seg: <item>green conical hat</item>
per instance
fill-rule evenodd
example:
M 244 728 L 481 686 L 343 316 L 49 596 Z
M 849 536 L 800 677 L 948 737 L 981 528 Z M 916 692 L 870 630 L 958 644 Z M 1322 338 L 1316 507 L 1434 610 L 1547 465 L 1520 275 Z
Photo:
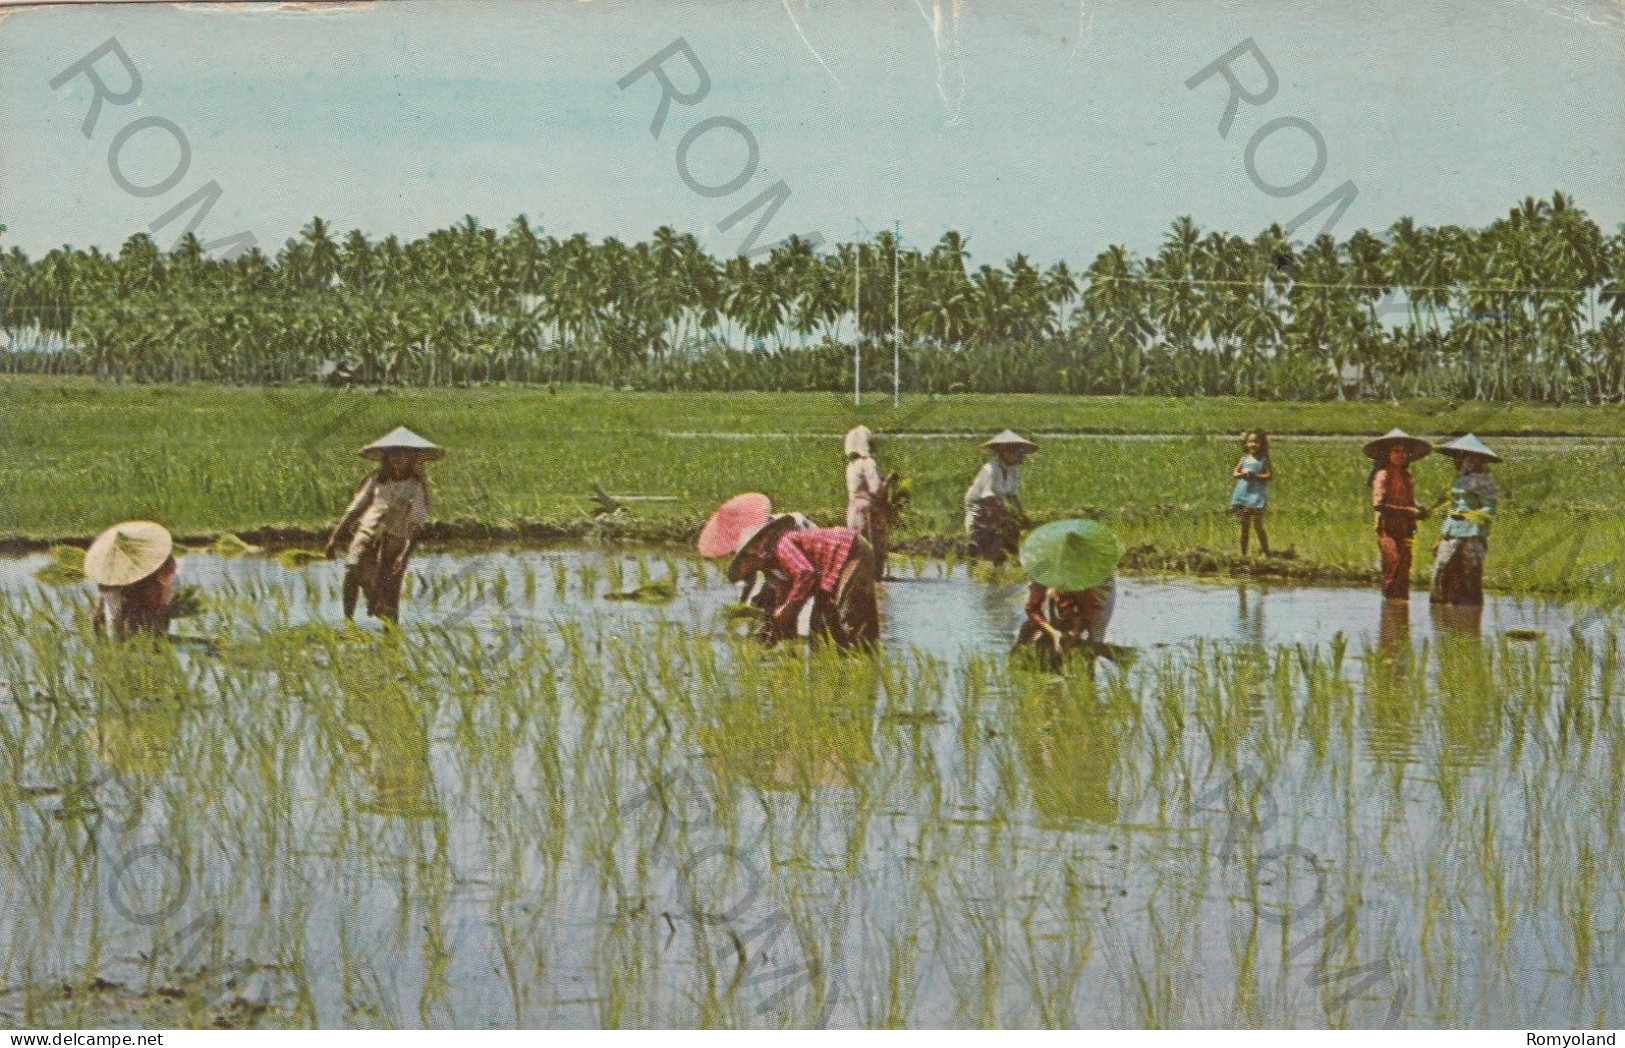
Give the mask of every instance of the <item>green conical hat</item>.
M 1499 463 L 1502 459 L 1475 435 L 1470 433 L 1464 436 L 1438 446 L 1435 450 L 1452 457 L 1470 455 L 1477 456 L 1493 463 Z
M 1029 533 L 1020 548 L 1020 564 L 1032 580 L 1050 588 L 1066 592 L 1081 592 L 1103 584 L 1114 575 L 1120 556 L 1119 541 L 1110 529 L 1096 521 L 1069 519 L 1046 524 Z
M 360 453 L 363 457 L 371 459 L 381 459 L 387 452 L 401 452 L 413 454 L 425 460 L 435 460 L 445 456 L 445 450 L 403 426 L 395 429 L 366 447 Z

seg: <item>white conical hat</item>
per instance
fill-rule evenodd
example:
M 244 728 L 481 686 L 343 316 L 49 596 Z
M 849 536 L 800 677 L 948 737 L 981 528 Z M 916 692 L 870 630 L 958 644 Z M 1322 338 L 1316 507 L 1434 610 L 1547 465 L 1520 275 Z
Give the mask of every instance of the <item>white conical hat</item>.
M 844 441 L 845 454 L 849 456 L 855 455 L 868 456 L 872 454 L 872 435 L 870 429 L 862 424 L 851 429 L 845 436 Z
M 1396 427 L 1383 436 L 1368 442 L 1363 446 L 1364 453 L 1369 457 L 1380 459 L 1386 458 L 1390 448 L 1396 445 L 1401 445 L 1405 447 L 1413 461 L 1427 456 L 1433 449 L 1432 445 L 1424 439 L 1412 436 Z
M 435 460 L 445 456 L 445 450 L 403 426 L 395 429 L 366 447 L 359 453 L 364 457 L 371 459 L 381 459 L 386 452 L 404 452 L 416 455 L 426 460 Z
M 1010 447 L 1018 447 L 1030 453 L 1038 450 L 1038 445 L 1018 435 L 1012 430 L 1007 429 L 982 444 L 987 448 Z
M 164 526 L 148 521 L 128 521 L 108 529 L 96 538 L 85 555 L 84 571 L 87 578 L 99 585 L 114 587 L 127 586 L 152 575 L 169 559 L 173 549 L 173 538 Z
M 1470 433 L 1466 435 L 1438 446 L 1435 450 L 1450 456 L 1473 455 L 1495 463 L 1501 462 L 1501 458 L 1479 439 L 1476 435 Z

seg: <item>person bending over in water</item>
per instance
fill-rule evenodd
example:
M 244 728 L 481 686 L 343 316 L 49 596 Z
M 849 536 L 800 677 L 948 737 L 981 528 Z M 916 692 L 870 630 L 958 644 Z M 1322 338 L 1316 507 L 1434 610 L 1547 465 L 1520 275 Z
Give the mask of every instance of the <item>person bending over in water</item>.
M 331 560 L 343 533 L 356 528 L 345 558 L 343 601 L 345 618 L 353 620 L 358 594 L 366 593 L 368 614 L 391 623 L 398 618 L 402 586 L 415 538 L 427 519 L 430 502 L 428 485 L 420 463 L 443 457 L 445 451 L 402 426 L 361 451 L 362 456 L 380 461 L 380 467 L 364 482 L 332 533 L 323 552 Z
M 1051 588 L 1035 582 L 1030 584 L 1024 609 L 1025 617 L 1016 640 L 1016 649 L 1031 648 L 1037 652 L 1046 667 L 1053 669 L 1064 663 L 1065 654 L 1087 642 L 1103 644 L 1116 603 L 1116 587 L 1114 578 L 1094 588 L 1080 591 L 1068 591 Z
M 174 612 L 178 566 L 173 554 L 173 538 L 163 526 L 149 521 L 130 521 L 111 527 L 96 539 L 86 553 L 84 567 L 86 577 L 98 585 L 98 599 L 92 620 L 96 630 L 111 639 L 122 639 L 136 633 L 166 634 Z
M 964 496 L 965 520 L 971 555 L 1001 565 L 1018 546 L 1020 533 L 1027 521 L 1020 499 L 1020 465 L 1038 446 L 1007 429 L 983 444 L 990 455 Z
M 1058 670 L 1068 652 L 1089 643 L 1103 646 L 1116 601 L 1115 575 L 1121 548 L 1110 529 L 1096 521 L 1071 519 L 1050 523 L 1029 533 L 1020 550 L 1021 564 L 1032 580 L 1024 610 L 1025 616 L 1017 636 L 1016 651 L 1035 650 L 1046 667 Z
M 769 644 L 795 636 L 801 607 L 812 599 L 812 633 L 828 637 L 841 647 L 869 646 L 878 642 L 879 630 L 874 557 L 870 544 L 849 527 L 797 529 L 792 515 L 780 514 L 745 536 L 729 570 L 729 580 L 737 583 L 759 572 L 777 572 L 788 580 L 789 587 L 769 617 L 765 638 Z

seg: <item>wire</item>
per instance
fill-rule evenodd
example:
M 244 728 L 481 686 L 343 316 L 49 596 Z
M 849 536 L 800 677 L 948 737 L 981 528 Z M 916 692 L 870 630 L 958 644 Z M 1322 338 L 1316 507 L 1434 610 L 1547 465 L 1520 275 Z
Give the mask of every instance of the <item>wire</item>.
M 1442 286 L 1421 286 L 1408 289 L 1417 292 L 1423 291 L 1460 293 L 1464 291 L 1503 294 L 1587 294 L 1592 288 L 1555 288 L 1539 287 L 1507 288 L 1473 285 L 1446 285 Z M 1199 284 L 1204 285 L 1258 287 L 1261 280 L 1227 280 L 1203 278 L 1164 278 L 1141 276 L 1111 276 L 1095 277 L 1084 274 L 1093 283 L 1128 282 L 1170 285 L 1177 284 Z M 1348 290 L 1403 291 L 1407 289 L 1399 285 L 1358 284 L 1343 282 L 1320 282 L 1292 280 L 1290 286 Z

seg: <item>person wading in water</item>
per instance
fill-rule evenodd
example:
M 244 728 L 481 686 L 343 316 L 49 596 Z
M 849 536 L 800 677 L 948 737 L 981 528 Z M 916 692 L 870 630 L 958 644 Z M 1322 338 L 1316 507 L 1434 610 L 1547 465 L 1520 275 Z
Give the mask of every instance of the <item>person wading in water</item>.
M 1030 532 L 1020 549 L 1021 564 L 1032 581 L 1024 609 L 1025 617 L 1017 635 L 1015 651 L 1034 650 L 1045 668 L 1058 672 L 1069 652 L 1088 643 L 1102 646 L 1116 603 L 1115 571 L 1121 554 L 1118 541 L 1109 528 L 1095 521 L 1075 520 L 1056 521 Z
M 1501 462 L 1501 458 L 1472 433 L 1437 447 L 1438 451 L 1454 459 L 1458 470 L 1448 496 L 1449 508 L 1436 549 L 1430 601 L 1435 604 L 1474 606 L 1483 604 L 1483 573 L 1491 524 L 1498 504 L 1498 486 L 1489 472 L 1489 464 Z
M 1418 521 L 1428 516 L 1428 510 L 1416 503 L 1414 484 L 1408 465 L 1430 454 L 1433 449 L 1427 441 L 1410 436 L 1397 428 L 1365 445 L 1364 451 L 1375 463 L 1369 478 L 1376 533 L 1382 563 L 1382 592 L 1385 599 L 1408 601 L 1414 540 Z
M 1008 429 L 984 443 L 991 456 L 978 473 L 964 496 L 965 524 L 972 555 L 1001 565 L 1018 546 L 1020 533 L 1027 521 L 1020 499 L 1020 466 L 1026 457 L 1037 450 L 1037 445 Z
M 342 536 L 354 526 L 355 530 L 345 560 L 346 567 L 343 585 L 343 603 L 345 618 L 353 620 L 358 593 L 366 593 L 368 614 L 391 623 L 398 618 L 402 585 L 417 533 L 425 523 L 430 505 L 429 488 L 420 464 L 444 457 L 444 450 L 402 426 L 362 450 L 361 456 L 380 461 L 380 468 L 366 479 L 332 533 L 323 552 L 331 560 Z
M 889 541 L 889 503 L 890 485 L 882 476 L 873 457 L 873 437 L 868 427 L 859 425 L 848 432 L 844 439 L 844 450 L 847 458 L 846 481 L 848 496 L 845 525 L 864 537 L 874 550 L 877 577 L 884 579 Z
M 769 644 L 796 636 L 800 609 L 809 599 L 813 601 L 811 633 L 826 636 L 840 647 L 872 646 L 879 640 L 874 553 L 868 542 L 852 529 L 842 527 L 798 529 L 793 515 L 781 514 L 744 536 L 729 569 L 729 581 L 738 583 L 759 572 L 777 573 L 788 581 L 788 589 L 770 615 L 765 639 Z
M 178 566 L 173 554 L 173 538 L 164 526 L 148 521 L 123 522 L 101 533 L 86 552 L 84 564 L 85 577 L 98 585 L 99 597 L 92 619 L 96 630 L 111 639 L 122 639 L 136 633 L 166 634 L 174 612 Z

